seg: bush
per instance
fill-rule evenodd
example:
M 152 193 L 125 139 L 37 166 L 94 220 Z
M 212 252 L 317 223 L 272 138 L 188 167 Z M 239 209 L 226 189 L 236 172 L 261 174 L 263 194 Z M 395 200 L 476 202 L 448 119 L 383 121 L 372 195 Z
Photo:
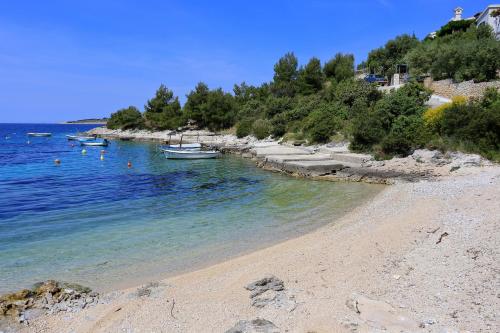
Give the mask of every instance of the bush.
M 350 148 L 355 151 L 371 151 L 374 145 L 378 143 L 384 137 L 385 133 L 381 119 L 374 110 L 370 109 L 364 114 L 358 114 L 353 120 L 351 131 L 352 137 Z
M 253 120 L 248 118 L 246 119 L 244 119 L 239 122 L 236 127 L 236 135 L 238 138 L 242 138 L 247 136 L 251 134 L 252 130 Z
M 382 148 L 385 153 L 390 154 L 395 154 L 405 156 L 412 153 L 414 149 L 423 146 L 426 142 L 424 127 L 422 118 L 416 115 L 411 116 L 400 116 L 396 118 L 389 133 L 382 141 Z
M 445 25 L 440 28 L 441 29 L 437 31 L 436 35 L 439 37 L 443 37 L 447 35 L 459 32 L 463 32 L 467 30 L 469 27 L 475 23 L 475 19 L 469 19 L 471 20 L 450 21 Z
M 261 140 L 266 138 L 270 135 L 271 131 L 271 124 L 268 120 L 264 119 L 258 119 L 253 123 L 252 130 L 253 135 L 258 139 Z
M 434 132 L 439 132 L 439 125 L 443 117 L 444 113 L 444 111 L 452 105 L 452 103 L 446 103 L 439 106 L 432 108 L 430 108 L 424 112 L 423 116 L 422 116 L 425 126 Z
M 285 115 L 283 114 L 278 114 L 272 118 L 271 123 L 272 127 L 271 132 L 272 136 L 276 138 L 282 137 L 286 132 L 286 124 L 287 124 Z
M 144 123 L 141 112 L 137 108 L 133 106 L 129 106 L 128 108 L 118 110 L 117 112 L 111 114 L 111 116 L 106 125 L 110 129 L 121 129 L 123 130 L 143 127 Z
M 500 98 L 488 106 L 484 106 L 484 98 L 483 101 L 473 102 L 466 104 L 454 104 L 449 108 L 445 110 L 441 123 L 442 134 L 450 142 L 452 146 L 461 146 L 466 150 L 472 152 L 480 153 L 490 158 L 494 158 L 499 155 L 500 147 Z
M 333 114 L 332 110 L 325 106 L 314 111 L 305 119 L 304 131 L 311 141 L 315 143 L 321 143 L 328 142 L 331 136 L 333 136 L 337 130 L 341 127 L 340 122 L 337 117 Z

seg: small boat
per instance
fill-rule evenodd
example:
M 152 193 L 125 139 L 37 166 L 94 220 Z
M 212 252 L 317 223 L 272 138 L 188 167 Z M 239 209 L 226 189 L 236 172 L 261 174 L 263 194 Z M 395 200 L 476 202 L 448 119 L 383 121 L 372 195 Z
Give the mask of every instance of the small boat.
M 95 141 L 96 139 L 96 137 L 78 137 L 77 141 L 82 142 Z
M 179 151 L 183 150 L 184 151 L 188 150 L 191 151 L 200 151 L 201 149 L 201 145 L 199 144 L 191 144 L 187 145 L 169 145 L 161 147 L 160 148 L 161 151 L 170 150 L 174 150 Z
M 195 149 L 195 148 L 199 149 L 201 148 L 201 144 L 199 143 L 187 143 L 185 144 L 181 144 L 167 145 L 166 148 L 169 149 L 167 148 L 188 149 Z
M 164 154 L 167 159 L 208 159 L 220 157 L 220 153 L 217 151 L 212 151 L 190 150 L 179 150 L 163 149 Z
M 34 132 L 27 133 L 28 136 L 33 137 L 48 137 L 52 136 L 52 133 L 35 132 Z
M 80 141 L 81 146 L 102 146 L 107 147 L 109 145 L 109 141 L 106 139 L 102 140 L 104 141 L 96 142 L 84 141 Z
M 91 136 L 86 136 L 70 135 L 66 135 L 68 141 L 89 141 L 97 139 L 95 138 L 97 137 Z

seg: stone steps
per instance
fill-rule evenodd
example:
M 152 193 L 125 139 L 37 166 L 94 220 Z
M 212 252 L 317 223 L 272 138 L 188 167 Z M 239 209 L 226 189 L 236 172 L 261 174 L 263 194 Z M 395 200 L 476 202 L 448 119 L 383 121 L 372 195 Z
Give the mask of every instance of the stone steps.
M 312 154 L 312 151 L 308 150 L 304 148 L 295 147 L 291 147 L 279 145 L 274 145 L 276 146 L 260 147 L 253 148 L 249 151 L 258 158 L 264 158 L 269 155 L 307 155 Z
M 371 160 L 374 158 L 372 156 L 367 154 L 349 153 L 331 153 L 331 158 L 338 161 L 342 161 L 344 162 L 361 164 Z
M 317 154 L 307 154 L 285 155 L 267 155 L 265 158 L 267 162 L 280 163 L 284 163 L 290 161 L 317 161 L 330 160 L 331 156 L 328 154 L 315 153 Z

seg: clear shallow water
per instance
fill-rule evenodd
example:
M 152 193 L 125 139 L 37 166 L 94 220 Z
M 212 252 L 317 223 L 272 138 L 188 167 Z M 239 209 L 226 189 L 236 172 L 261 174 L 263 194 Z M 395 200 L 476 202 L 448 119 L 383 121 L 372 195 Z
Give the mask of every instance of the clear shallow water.
M 252 161 L 230 156 L 215 160 L 171 161 L 157 153 L 155 145 L 151 144 L 113 141 L 106 151 L 104 160 L 100 160 L 101 147 L 88 147 L 84 156 L 78 143 L 66 140 L 65 135 L 95 127 L 91 125 L 30 125 L 0 124 L 0 293 L 15 290 L 49 278 L 76 282 L 103 290 L 140 282 L 207 264 L 305 233 L 329 222 L 380 191 L 381 186 L 353 183 L 334 183 L 297 179 L 257 169 Z M 27 138 L 25 134 L 32 131 L 53 133 L 52 138 Z M 54 165 L 55 158 L 62 160 L 59 166 Z M 126 167 L 129 159 L 134 167 Z

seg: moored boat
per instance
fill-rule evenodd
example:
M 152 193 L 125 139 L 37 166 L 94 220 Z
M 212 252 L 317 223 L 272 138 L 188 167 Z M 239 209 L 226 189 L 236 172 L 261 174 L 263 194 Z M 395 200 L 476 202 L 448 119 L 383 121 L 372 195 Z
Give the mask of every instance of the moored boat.
M 70 141 L 91 141 L 96 139 L 96 137 L 92 136 L 86 136 L 70 135 L 66 135 L 67 139 Z
M 89 141 L 80 141 L 80 144 L 83 146 L 103 146 L 105 147 L 109 145 L 109 141 L 106 139 L 102 140 L 104 141 L 97 141 L 93 142 Z
M 163 149 L 164 154 L 167 159 L 210 159 L 220 157 L 220 152 L 216 151 L 212 151 L 190 150 L 179 150 Z
M 52 133 L 36 132 L 31 132 L 26 134 L 29 136 L 32 137 L 49 137 L 53 134 Z

